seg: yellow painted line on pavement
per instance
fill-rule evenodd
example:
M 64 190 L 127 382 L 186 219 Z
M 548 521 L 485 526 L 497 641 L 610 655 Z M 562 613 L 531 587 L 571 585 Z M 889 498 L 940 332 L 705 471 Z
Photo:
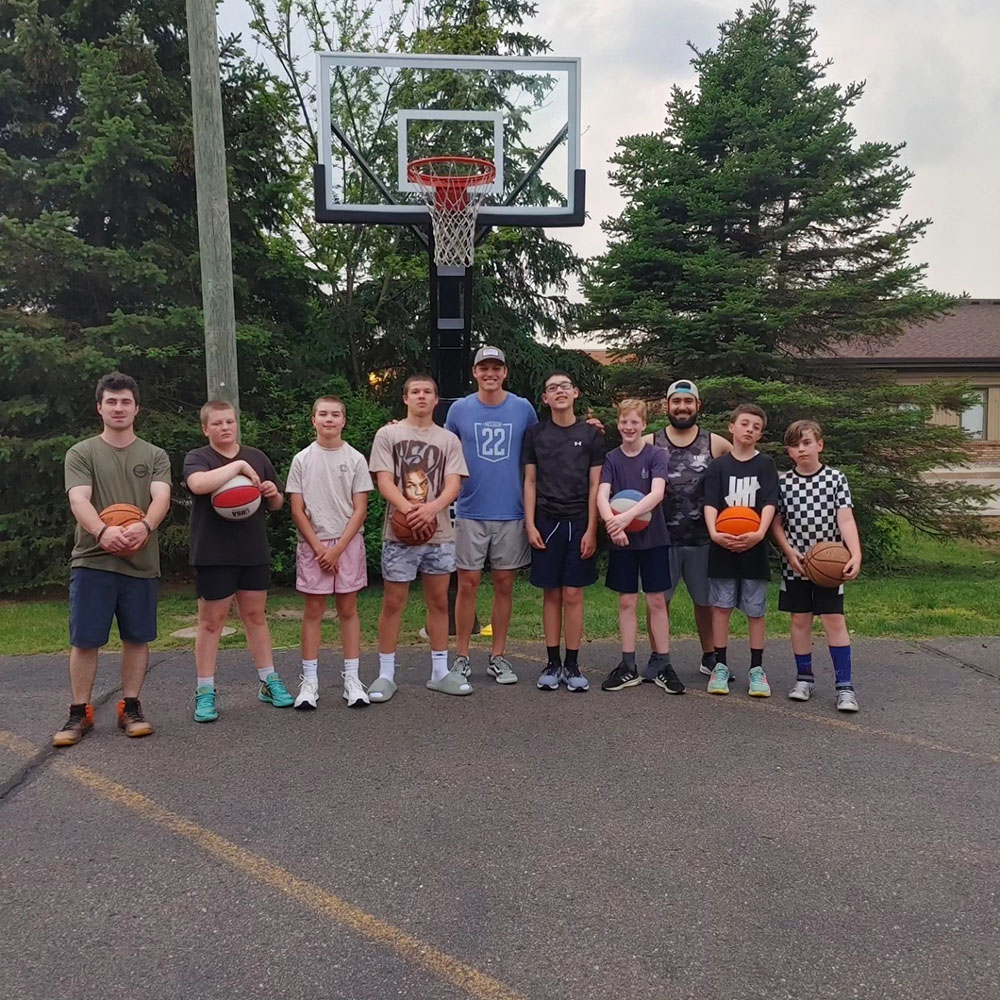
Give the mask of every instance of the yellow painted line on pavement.
M 185 839 L 232 868 L 283 893 L 336 924 L 358 934 L 463 991 L 476 1000 L 526 1000 L 523 996 L 503 983 L 385 921 L 296 876 L 265 858 L 235 844 L 204 827 L 164 807 L 145 795 L 110 779 L 89 768 L 73 764 L 65 757 L 56 755 L 50 766 L 58 773 L 73 780 L 108 801 L 124 807 L 141 818 Z M 0 730 L 0 745 L 26 759 L 34 758 L 42 748 L 11 733 Z

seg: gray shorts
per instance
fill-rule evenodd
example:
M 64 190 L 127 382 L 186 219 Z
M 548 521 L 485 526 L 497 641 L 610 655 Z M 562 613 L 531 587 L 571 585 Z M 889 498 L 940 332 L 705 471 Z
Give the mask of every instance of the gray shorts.
M 724 608 L 737 608 L 751 618 L 761 618 L 765 616 L 766 610 L 767 581 L 739 579 L 710 578 L 710 604 L 715 607 Z
M 383 579 L 390 582 L 408 583 L 414 581 L 418 575 L 450 575 L 456 569 L 455 542 L 427 543 L 420 545 L 409 545 L 390 539 L 383 539 L 381 562 Z
M 531 561 L 531 550 L 528 542 L 523 519 L 499 521 L 495 520 L 476 520 L 457 518 L 455 523 L 457 564 L 459 569 L 477 571 L 484 569 L 488 560 L 491 570 L 515 570 L 529 565 Z
M 666 600 L 670 602 L 682 578 L 694 605 L 707 606 L 711 604 L 708 572 L 709 544 L 689 546 L 669 546 L 669 567 L 672 586 L 664 595 Z

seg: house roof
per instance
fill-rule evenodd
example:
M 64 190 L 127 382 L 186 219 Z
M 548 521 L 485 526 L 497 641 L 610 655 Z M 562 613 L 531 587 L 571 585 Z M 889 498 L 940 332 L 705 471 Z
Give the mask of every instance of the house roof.
M 952 363 L 964 361 L 979 362 L 989 361 L 1000 365 L 1000 299 L 967 299 L 958 304 L 953 312 L 939 319 L 907 326 L 897 339 L 867 346 L 861 343 L 846 345 L 836 353 L 839 358 L 880 363 L 945 361 Z

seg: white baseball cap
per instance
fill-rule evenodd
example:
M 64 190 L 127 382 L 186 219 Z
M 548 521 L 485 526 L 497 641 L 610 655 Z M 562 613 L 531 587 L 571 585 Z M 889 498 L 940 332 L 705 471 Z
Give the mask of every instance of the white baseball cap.
M 492 346 L 484 346 L 479 349 L 475 355 L 473 365 L 477 365 L 483 361 L 494 360 L 502 364 L 506 365 L 505 353 L 499 348 Z
M 685 394 L 693 396 L 695 399 L 700 401 L 700 395 L 697 387 L 691 380 L 682 379 L 674 382 L 669 386 L 666 398 L 668 399 L 672 396 L 678 394 Z

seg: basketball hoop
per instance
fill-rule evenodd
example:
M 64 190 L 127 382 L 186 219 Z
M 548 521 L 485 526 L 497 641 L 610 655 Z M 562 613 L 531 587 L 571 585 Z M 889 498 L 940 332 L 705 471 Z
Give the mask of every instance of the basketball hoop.
M 464 267 L 473 265 L 476 222 L 479 208 L 496 177 L 496 165 L 488 160 L 463 156 L 438 156 L 413 160 L 407 166 L 407 177 L 409 182 L 417 185 L 428 207 L 434 234 L 434 259 L 438 266 Z

